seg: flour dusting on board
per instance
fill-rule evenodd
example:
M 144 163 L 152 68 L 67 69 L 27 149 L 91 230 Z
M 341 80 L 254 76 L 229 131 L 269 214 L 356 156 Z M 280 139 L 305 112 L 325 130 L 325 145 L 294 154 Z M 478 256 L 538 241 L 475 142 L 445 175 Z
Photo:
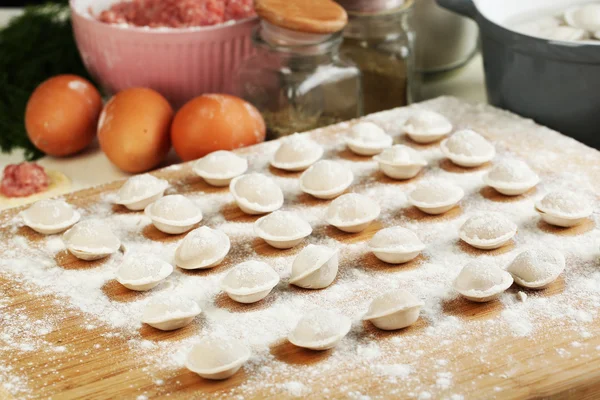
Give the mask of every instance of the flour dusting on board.
M 310 135 L 325 148 L 324 159 L 335 159 L 356 177 L 350 190 L 378 200 L 382 215 L 371 225 L 369 237 L 359 241 L 326 225 L 325 216 L 329 201 L 306 200 L 299 187 L 298 174 L 279 173 L 268 167 L 269 158 L 277 148 L 277 143 L 262 144 L 260 152 L 242 151 L 249 162 L 249 171 L 267 174 L 281 188 L 286 200 L 281 210 L 292 211 L 312 225 L 313 233 L 294 249 L 272 252 L 255 236 L 253 224 L 256 219 L 239 213 L 227 188 L 198 190 L 187 166 L 168 169 L 181 176 L 165 194 L 182 192 L 200 207 L 205 217 L 201 224 L 228 234 L 232 248 L 222 265 L 208 271 L 186 271 L 179 269 L 149 292 L 131 294 L 114 281 L 123 251 L 79 269 L 69 268 L 68 255 L 60 235 L 43 236 L 26 233 L 32 240 L 24 240 L 21 219 L 4 216 L 0 245 L 0 276 L 17 283 L 8 290 L 36 291 L 46 301 L 56 301 L 56 315 L 32 316 L 14 310 L 0 313 L 0 354 L 15 355 L 0 366 L 0 385 L 19 398 L 36 397 L 34 382 L 12 367 L 23 355 L 33 352 L 43 353 L 50 363 L 69 357 L 69 343 L 56 343 L 57 332 L 67 319 L 83 312 L 87 320 L 79 329 L 103 333 L 89 341 L 88 357 L 110 355 L 116 342 L 127 342 L 135 360 L 156 387 L 137 393 L 139 400 L 169 393 L 168 389 L 183 384 L 177 379 L 191 346 L 202 337 L 236 338 L 253 350 L 240 383 L 222 390 L 210 389 L 216 398 L 290 397 L 375 399 L 387 396 L 460 400 L 471 396 L 456 390 L 463 362 L 487 366 L 497 363 L 498 352 L 488 350 L 498 337 L 525 338 L 533 345 L 547 336 L 548 321 L 563 333 L 575 332 L 577 340 L 566 341 L 555 350 L 563 357 L 600 350 L 586 345 L 600 306 L 600 229 L 600 188 L 597 170 L 587 174 L 585 168 L 599 164 L 599 154 L 553 132 L 491 107 L 469 105 L 449 97 L 366 117 L 389 132 L 397 142 L 416 148 L 429 164 L 416 179 L 394 182 L 382 176 L 375 160 L 347 155 L 341 135 Z M 422 146 L 407 142 L 401 132 L 402 122 L 416 109 L 433 109 L 450 119 L 456 129 L 473 128 L 486 136 L 524 145 L 509 150 L 496 140 L 496 159 L 523 159 L 541 177 L 540 185 L 520 197 L 508 199 L 487 190 L 482 179 L 490 167 L 463 170 L 449 165 L 437 144 Z M 505 268 L 523 249 L 554 248 L 564 254 L 567 268 L 549 290 L 527 290 L 513 286 L 495 302 L 479 305 L 460 298 L 451 286 L 462 267 L 475 260 Z M 83 219 L 101 218 L 121 241 L 126 253 L 145 253 L 173 263 L 174 252 L 184 235 L 159 241 L 150 229 L 151 220 L 141 212 L 127 212 L 110 204 L 115 192 L 109 192 L 88 208 L 78 207 Z M 290 344 L 285 339 L 302 315 L 316 308 L 327 308 L 352 319 L 352 329 L 334 350 L 302 354 L 304 364 L 290 359 Z M 198 302 L 203 313 L 174 340 L 147 340 L 140 318 L 148 301 L 162 295 L 189 296 Z M 268 263 L 282 280 L 263 301 L 248 305 L 235 305 L 220 291 L 220 281 L 233 266 L 251 260 Z M 339 273 L 332 285 L 322 290 L 309 291 L 288 286 L 293 258 L 307 244 L 317 244 L 339 249 Z M 396 288 L 406 289 L 424 303 L 419 320 L 410 328 L 386 333 L 361 320 L 375 296 Z M 542 224 L 533 204 L 547 193 L 556 190 L 573 190 L 592 199 L 594 214 L 571 234 Z M 519 227 L 513 243 L 493 251 L 476 250 L 458 240 L 459 229 L 469 217 L 482 211 L 499 213 Z M 394 266 L 379 262 L 371 253 L 367 241 L 379 228 L 399 226 L 412 230 L 426 246 L 421 255 L 411 262 Z M 466 193 L 459 207 L 441 216 L 426 216 L 409 205 L 406 195 L 425 179 L 439 179 L 458 186 Z M 479 378 L 490 381 L 490 398 L 503 391 L 502 381 L 519 374 L 519 366 L 507 361 L 503 371 L 483 372 Z M 582 152 L 580 165 L 560 162 L 560 153 Z M 12 300 L 4 290 L 0 292 L 0 310 L 10 305 Z M 348 129 L 348 124 L 341 124 L 337 130 Z M 375 390 L 381 384 L 385 392 Z

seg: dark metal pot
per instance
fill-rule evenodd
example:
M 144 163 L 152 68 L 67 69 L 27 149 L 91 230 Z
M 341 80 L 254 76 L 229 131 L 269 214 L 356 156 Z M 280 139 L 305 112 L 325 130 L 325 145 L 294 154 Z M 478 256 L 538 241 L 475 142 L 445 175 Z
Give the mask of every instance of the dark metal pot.
M 500 1 L 496 0 L 437 0 L 439 5 L 457 13 L 472 18 L 479 25 L 485 72 L 486 85 L 489 102 L 493 105 L 509 110 L 568 135 L 595 148 L 600 148 L 600 44 L 554 41 L 529 36 L 512 31 L 502 26 L 516 16 L 534 11 L 547 9 L 549 2 L 545 0 Z M 589 2 L 584 0 L 577 1 L 553 0 L 552 7 L 567 6 Z

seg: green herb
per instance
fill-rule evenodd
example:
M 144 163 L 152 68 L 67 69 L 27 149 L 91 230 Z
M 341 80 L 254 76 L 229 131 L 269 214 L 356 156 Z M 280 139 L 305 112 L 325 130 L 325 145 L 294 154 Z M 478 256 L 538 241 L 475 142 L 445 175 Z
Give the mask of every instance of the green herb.
M 0 30 L 0 151 L 9 152 L 17 148 L 25 149 L 25 157 L 29 160 L 40 157 L 43 153 L 36 149 L 27 137 L 24 121 L 25 108 L 29 97 L 33 91 L 41 82 L 55 75 L 70 73 L 90 79 L 77 50 L 72 31 L 69 9 L 67 0 L 62 0 L 56 3 L 50 3 L 46 5 L 28 7 L 23 14 L 11 20 L 8 26 Z

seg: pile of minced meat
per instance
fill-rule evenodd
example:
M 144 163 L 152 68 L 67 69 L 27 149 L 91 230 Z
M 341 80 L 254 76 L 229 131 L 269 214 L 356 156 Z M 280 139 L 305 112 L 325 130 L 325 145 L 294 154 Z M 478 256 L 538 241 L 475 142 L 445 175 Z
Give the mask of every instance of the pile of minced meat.
M 208 26 L 246 18 L 254 16 L 253 0 L 130 0 L 116 3 L 106 10 L 100 13 L 98 19 L 102 22 L 114 24 L 127 24 L 144 27 L 165 27 L 178 28 Z

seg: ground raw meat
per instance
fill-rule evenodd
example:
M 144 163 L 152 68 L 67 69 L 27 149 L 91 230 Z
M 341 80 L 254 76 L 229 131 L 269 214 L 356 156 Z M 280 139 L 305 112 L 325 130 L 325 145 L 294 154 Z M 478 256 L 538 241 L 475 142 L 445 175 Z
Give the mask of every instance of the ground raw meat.
M 23 197 L 44 191 L 48 188 L 49 182 L 48 176 L 42 167 L 35 163 L 23 162 L 24 163 L 7 165 L 4 170 L 3 178 L 0 184 L 0 192 L 7 197 Z
M 230 20 L 237 20 L 254 16 L 253 0 L 133 0 L 115 3 L 107 10 L 100 13 L 98 20 L 107 23 L 124 23 L 137 26 L 181 28 L 185 27 L 208 26 L 226 22 Z

